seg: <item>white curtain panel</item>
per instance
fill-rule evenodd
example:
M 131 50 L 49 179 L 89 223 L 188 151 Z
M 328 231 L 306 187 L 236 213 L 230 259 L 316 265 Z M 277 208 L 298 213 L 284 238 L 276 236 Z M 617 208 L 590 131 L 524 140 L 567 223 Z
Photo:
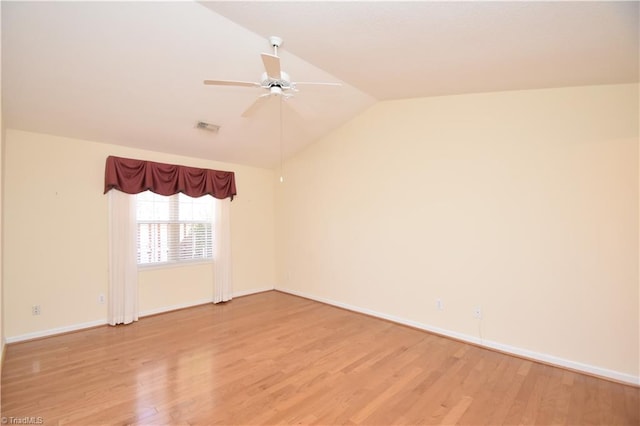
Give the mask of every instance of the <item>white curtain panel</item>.
M 138 276 L 137 265 L 136 197 L 114 189 L 108 192 L 109 200 L 109 286 L 108 321 L 109 325 L 128 324 L 138 320 Z
M 213 303 L 225 302 L 232 299 L 231 247 L 230 228 L 230 199 L 226 198 L 222 200 L 216 199 L 214 204 L 216 209 L 213 228 L 214 254 L 213 264 L 214 274 L 214 292 Z

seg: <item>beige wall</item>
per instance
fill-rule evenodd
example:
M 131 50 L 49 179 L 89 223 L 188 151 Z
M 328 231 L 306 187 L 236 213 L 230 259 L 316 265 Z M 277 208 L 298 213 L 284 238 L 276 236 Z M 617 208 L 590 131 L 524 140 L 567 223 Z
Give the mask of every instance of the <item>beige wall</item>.
M 103 195 L 104 163 L 108 154 L 163 162 L 235 171 L 238 195 L 231 204 L 232 245 L 234 293 L 241 294 L 272 288 L 275 281 L 274 174 L 268 170 L 127 148 L 119 146 L 7 129 L 6 138 L 5 166 L 4 251 L 5 331 L 8 339 L 49 330 L 106 321 L 106 304 L 98 305 L 98 294 L 107 292 L 108 215 L 107 196 Z M 140 273 L 140 309 L 143 313 L 212 300 L 212 270 L 208 265 L 195 265 L 187 267 L 147 270 Z M 41 304 L 42 315 L 31 316 L 31 305 Z
M 450 96 L 381 102 L 285 163 L 285 182 L 277 187 L 277 230 L 279 237 L 279 288 L 416 324 L 523 353 L 540 354 L 551 360 L 563 360 L 634 381 L 639 376 L 638 177 L 638 85 L 620 85 Z M 482 307 L 483 319 L 473 318 L 474 306 Z M 438 297 L 444 302 L 444 310 L 435 309 Z

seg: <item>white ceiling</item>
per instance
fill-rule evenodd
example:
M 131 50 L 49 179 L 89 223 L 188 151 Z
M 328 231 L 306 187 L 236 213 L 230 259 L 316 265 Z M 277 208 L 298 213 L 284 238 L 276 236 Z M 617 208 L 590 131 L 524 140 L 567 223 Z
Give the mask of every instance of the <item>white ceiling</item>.
M 638 2 L 399 2 L 356 2 L 204 2 L 206 6 L 260 35 L 267 36 L 274 31 L 286 39 L 288 50 L 380 100 L 506 90 L 633 82 L 638 80 Z
M 343 87 L 301 87 L 295 98 L 284 102 L 283 145 L 285 156 L 303 148 L 379 100 L 507 90 L 637 82 L 639 63 L 639 2 L 134 2 L 2 2 L 2 87 L 3 121 L 7 127 L 262 167 L 273 167 L 280 161 L 279 98 L 273 98 L 250 118 L 239 117 L 261 92 L 259 88 L 203 86 L 203 79 L 258 81 L 263 69 L 259 53 L 272 51 L 265 37 L 275 34 L 285 39 L 280 54 L 283 69 L 296 81 L 342 81 Z M 222 126 L 217 134 L 194 128 L 199 119 Z

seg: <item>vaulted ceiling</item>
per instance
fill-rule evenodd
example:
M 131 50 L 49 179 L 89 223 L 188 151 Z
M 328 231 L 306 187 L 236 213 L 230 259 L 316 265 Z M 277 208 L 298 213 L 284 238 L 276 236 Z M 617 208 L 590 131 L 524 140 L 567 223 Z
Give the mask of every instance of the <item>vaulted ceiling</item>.
M 303 148 L 380 100 L 495 91 L 638 82 L 639 54 L 639 2 L 629 2 L 151 2 L 2 2 L 2 94 L 3 120 L 6 127 L 270 168 L 279 162 L 281 142 L 285 156 Z M 203 86 L 204 79 L 259 81 L 264 68 L 259 53 L 272 52 L 267 36 L 278 35 L 285 40 L 279 52 L 283 69 L 296 81 L 342 82 L 342 87 L 302 86 L 292 99 L 270 98 L 249 119 L 240 116 L 263 92 L 260 88 Z M 199 119 L 221 126 L 217 133 L 195 128 Z M 282 106 L 282 141 L 279 110 Z

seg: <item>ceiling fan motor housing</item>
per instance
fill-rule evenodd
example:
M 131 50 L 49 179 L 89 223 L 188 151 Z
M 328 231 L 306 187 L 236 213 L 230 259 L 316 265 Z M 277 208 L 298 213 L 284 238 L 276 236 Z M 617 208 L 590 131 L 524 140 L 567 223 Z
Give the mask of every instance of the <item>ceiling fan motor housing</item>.
M 281 79 L 273 79 L 268 76 L 266 72 L 262 73 L 261 83 L 263 87 L 268 88 L 272 88 L 276 87 L 285 90 L 292 88 L 292 84 L 289 75 L 285 72 L 281 71 Z

